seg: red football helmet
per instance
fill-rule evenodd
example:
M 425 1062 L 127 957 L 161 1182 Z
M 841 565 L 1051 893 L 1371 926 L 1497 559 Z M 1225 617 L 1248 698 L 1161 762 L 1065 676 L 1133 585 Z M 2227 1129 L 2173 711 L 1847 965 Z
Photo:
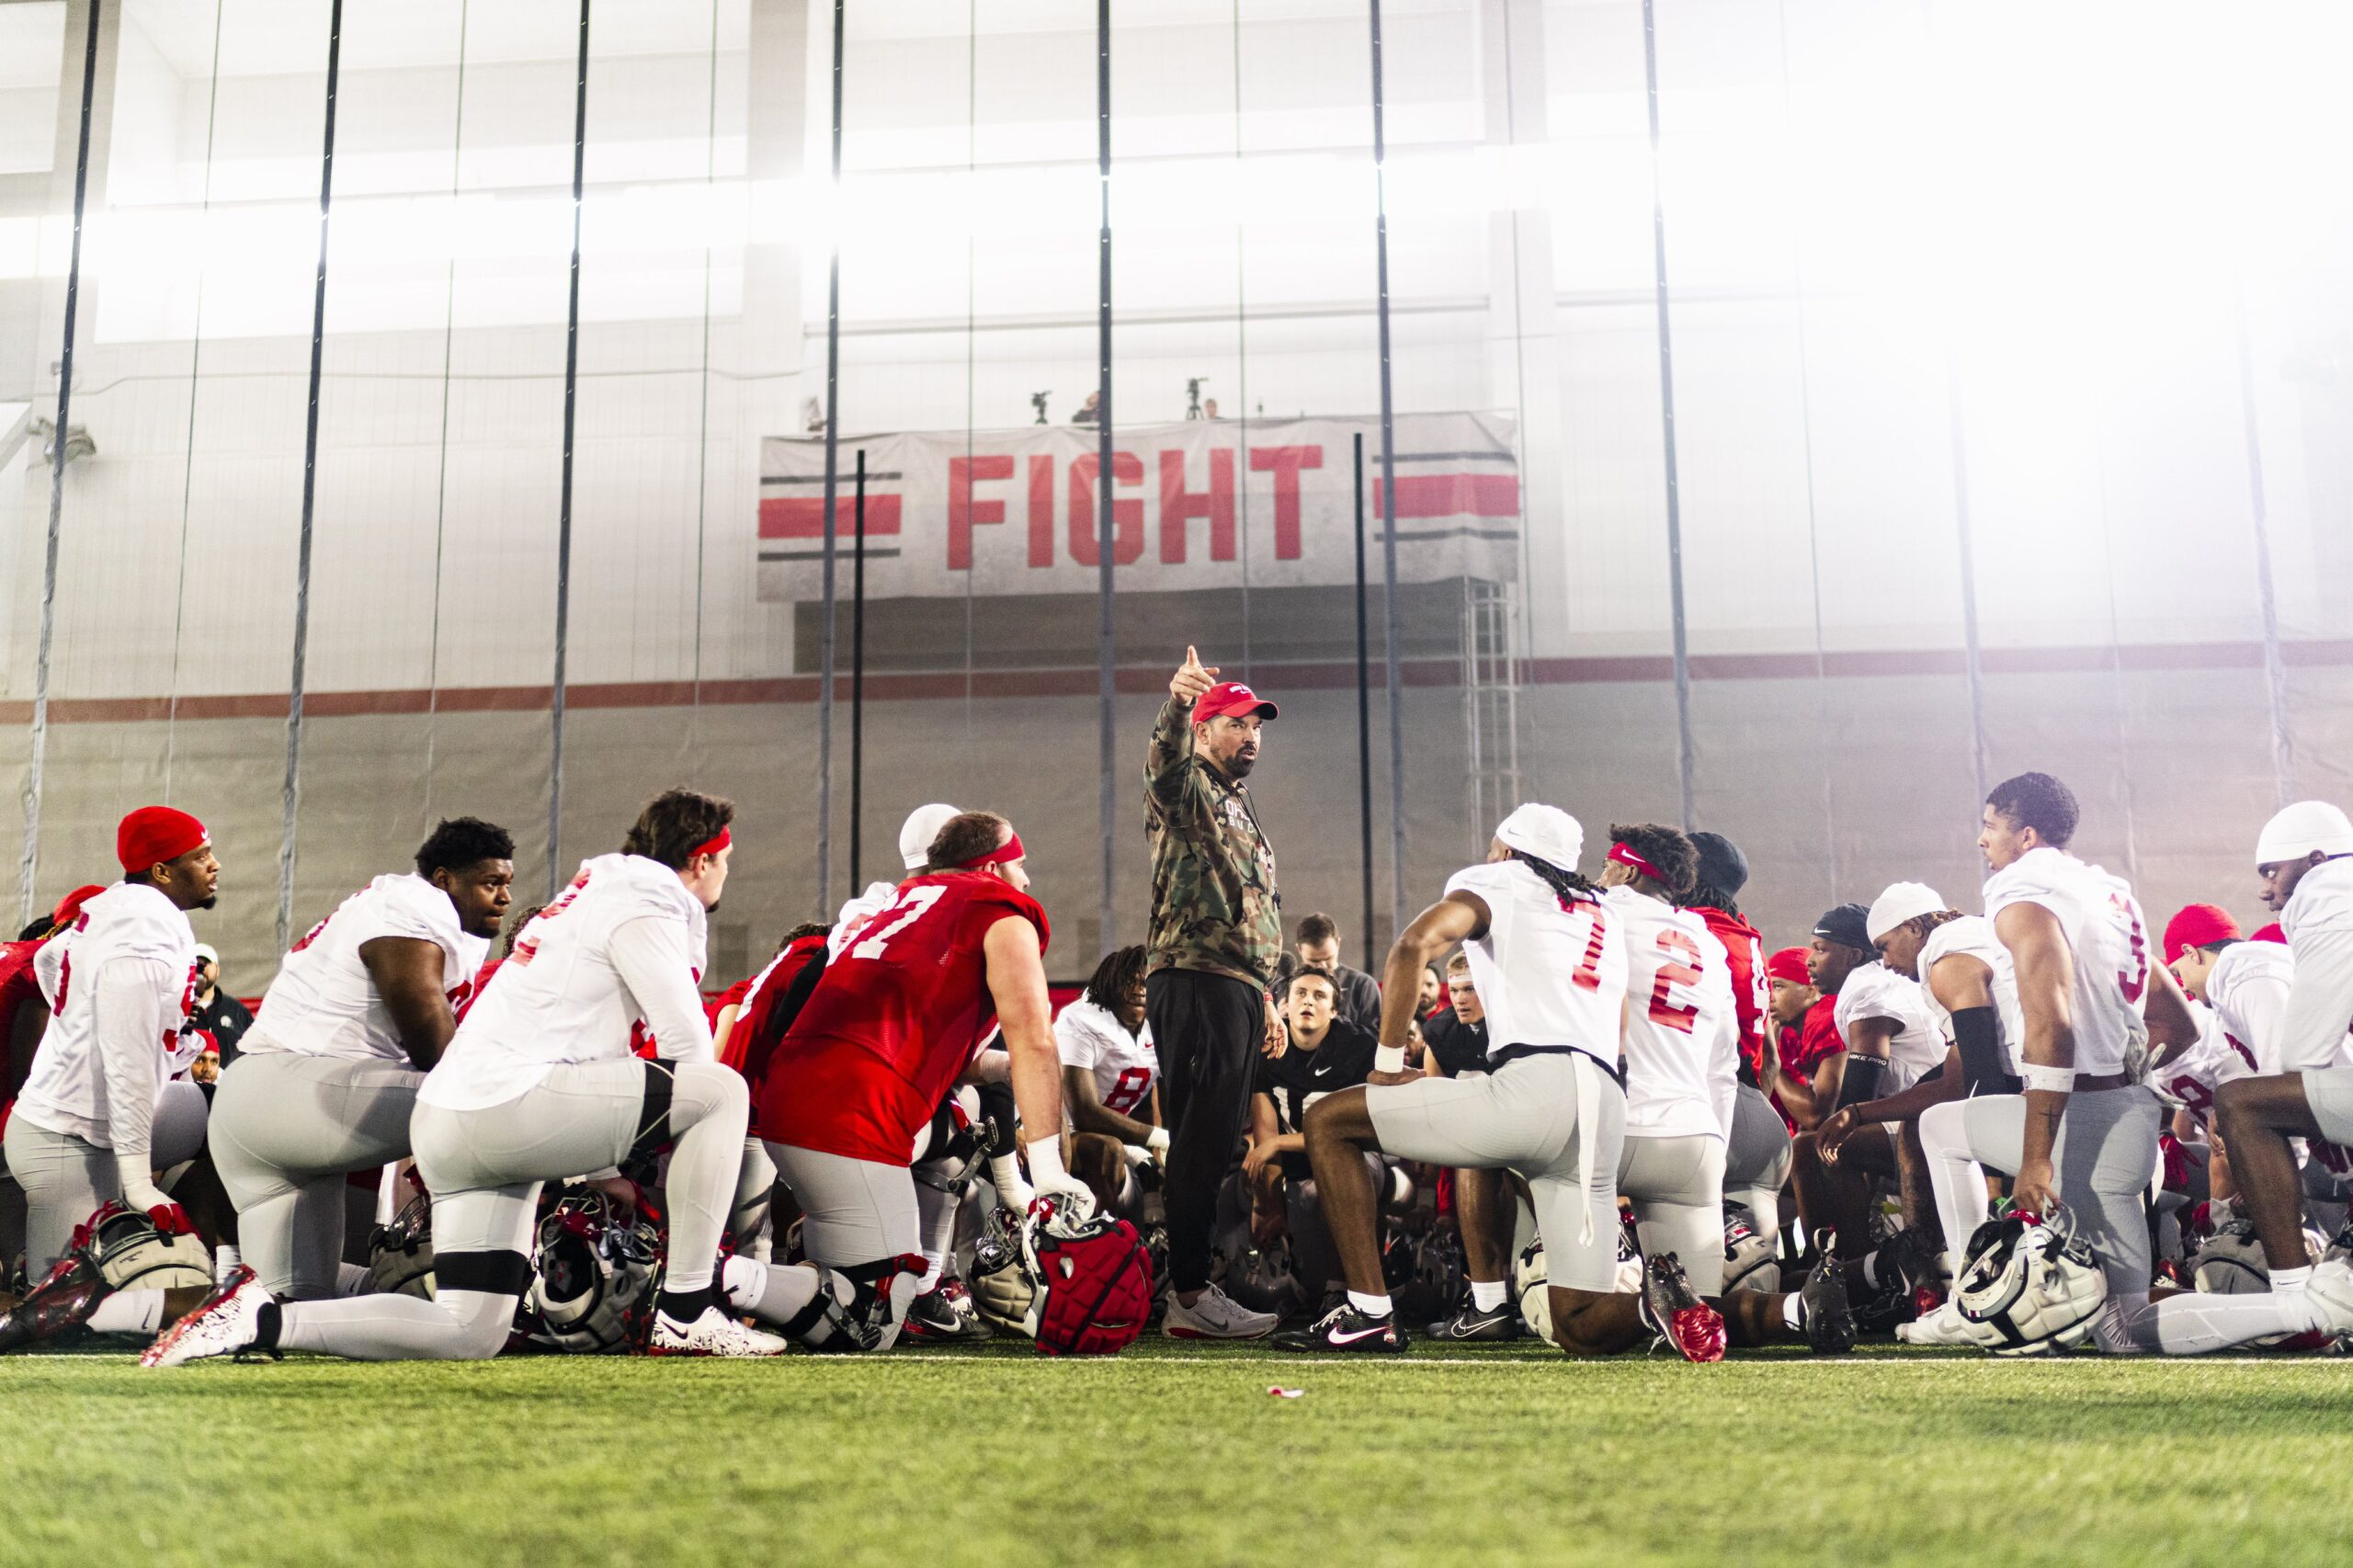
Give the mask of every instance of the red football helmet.
M 1150 1256 L 1135 1228 L 1126 1221 L 1097 1217 L 1069 1229 L 1040 1223 L 1026 1227 L 1024 1251 L 1037 1291 L 1029 1313 L 1039 1349 L 1048 1355 L 1114 1355 L 1134 1341 L 1147 1325 L 1153 1302 L 1154 1277 Z

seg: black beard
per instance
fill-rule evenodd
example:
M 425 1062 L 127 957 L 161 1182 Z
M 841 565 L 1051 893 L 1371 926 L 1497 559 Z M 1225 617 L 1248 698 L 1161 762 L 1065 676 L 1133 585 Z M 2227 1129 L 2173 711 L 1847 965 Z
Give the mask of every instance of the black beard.
M 217 906 L 217 894 L 208 896 L 191 907 L 200 910 L 211 910 Z
M 1226 764 L 1226 771 L 1230 777 L 1237 780 L 1245 778 L 1249 775 L 1255 765 L 1255 757 L 1238 754 Z

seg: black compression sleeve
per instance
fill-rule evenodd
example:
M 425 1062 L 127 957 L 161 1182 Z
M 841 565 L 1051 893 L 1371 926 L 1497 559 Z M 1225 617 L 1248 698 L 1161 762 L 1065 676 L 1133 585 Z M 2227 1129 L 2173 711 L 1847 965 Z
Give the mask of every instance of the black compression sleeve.
M 1850 1052 L 1847 1057 L 1842 1078 L 1838 1099 L 1833 1110 L 1842 1110 L 1851 1106 L 1865 1103 L 1877 1098 L 1879 1089 L 1887 1063 L 1880 1059 L 1860 1056 Z
M 1951 1014 L 1953 1040 L 1960 1054 L 1964 1096 L 2007 1092 L 2007 1073 L 2004 1062 L 1997 1011 L 1991 1006 L 1961 1009 Z

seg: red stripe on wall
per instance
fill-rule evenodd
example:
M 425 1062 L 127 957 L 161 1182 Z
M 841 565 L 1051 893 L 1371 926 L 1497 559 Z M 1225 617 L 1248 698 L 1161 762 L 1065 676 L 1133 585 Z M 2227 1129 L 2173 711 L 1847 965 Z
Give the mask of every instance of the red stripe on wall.
M 823 496 L 810 497 L 765 497 L 759 503 L 757 533 L 761 540 L 823 540 L 824 526 L 824 504 Z M 900 534 L 902 496 L 897 494 L 868 494 L 865 529 L 869 537 Z M 837 539 L 845 543 L 852 540 L 855 525 L 853 499 L 846 485 L 836 500 Z
M 1519 485 L 1517 474 L 1466 472 L 1404 477 L 1395 482 L 1400 520 L 1463 517 L 1516 519 L 1520 516 Z

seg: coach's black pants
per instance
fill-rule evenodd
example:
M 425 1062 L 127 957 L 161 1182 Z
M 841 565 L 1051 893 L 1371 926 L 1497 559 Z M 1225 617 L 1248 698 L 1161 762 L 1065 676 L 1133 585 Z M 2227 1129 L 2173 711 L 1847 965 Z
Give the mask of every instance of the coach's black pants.
M 1264 998 L 1260 988 L 1228 976 L 1166 968 L 1148 976 L 1147 1017 L 1159 1056 L 1164 1109 L 1171 1133 L 1164 1189 L 1173 1290 L 1189 1294 L 1209 1285 L 1217 1193 L 1245 1129 L 1255 1067 L 1265 1029 Z

